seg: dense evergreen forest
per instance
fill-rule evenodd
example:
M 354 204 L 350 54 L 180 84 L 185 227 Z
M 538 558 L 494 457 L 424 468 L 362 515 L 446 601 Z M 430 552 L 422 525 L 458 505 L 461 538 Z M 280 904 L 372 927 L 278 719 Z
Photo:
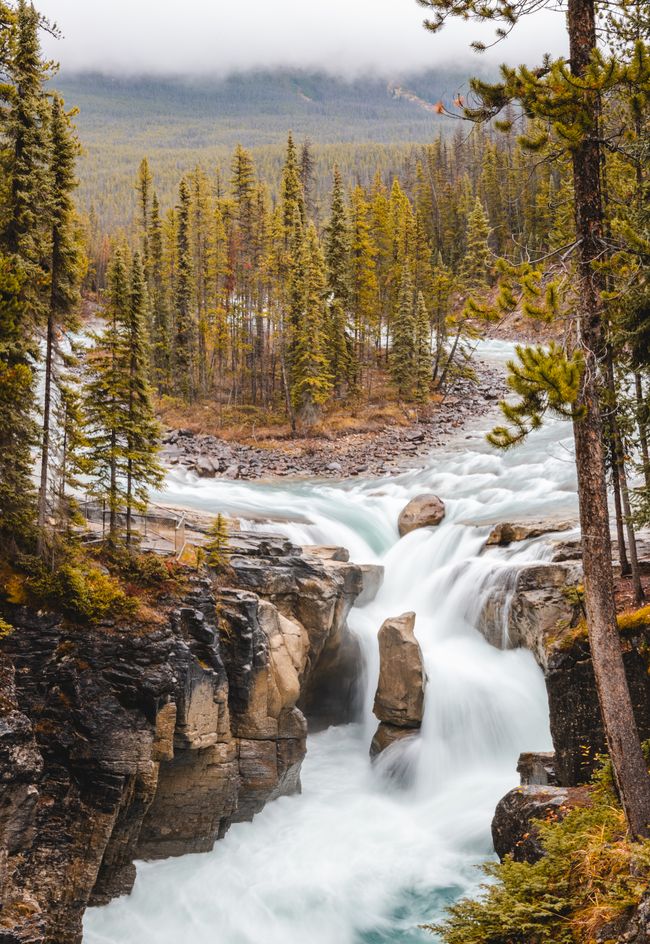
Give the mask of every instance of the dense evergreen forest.
M 292 128 L 297 139 L 312 138 L 316 144 L 318 197 L 325 200 L 330 187 L 332 163 L 338 163 L 345 181 L 369 182 L 378 166 L 386 173 L 398 171 L 412 144 L 430 140 L 442 128 L 451 128 L 452 121 L 431 111 L 432 104 L 441 100 L 449 103 L 467 84 L 467 74 L 440 69 L 389 79 L 370 78 L 346 79 L 317 72 L 281 70 L 232 74 L 221 79 L 169 77 L 126 78 L 88 74 L 60 74 L 56 83 L 63 96 L 81 109 L 76 120 L 84 149 L 79 161 L 80 181 L 78 196 L 81 207 L 96 214 L 105 229 L 132 224 L 135 207 L 132 185 L 133 169 L 145 153 L 156 167 L 156 186 L 161 202 L 172 202 L 180 168 L 202 165 L 217 169 L 227 180 L 232 150 L 238 143 L 251 150 L 260 175 L 276 189 L 280 180 L 287 130 Z

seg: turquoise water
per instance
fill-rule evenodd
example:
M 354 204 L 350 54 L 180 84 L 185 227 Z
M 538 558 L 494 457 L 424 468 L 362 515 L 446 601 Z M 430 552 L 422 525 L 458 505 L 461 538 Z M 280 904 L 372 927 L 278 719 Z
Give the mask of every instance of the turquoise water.
M 515 570 L 548 554 L 543 541 L 482 552 L 491 521 L 575 513 L 575 487 L 569 427 L 558 422 L 548 425 L 520 449 L 500 456 L 486 444 L 480 422 L 474 432 L 431 455 L 423 469 L 374 481 L 335 484 L 318 482 L 264 484 L 200 480 L 177 471 L 169 478 L 166 501 L 212 511 L 232 511 L 256 523 L 264 515 L 276 519 L 271 526 L 301 544 L 338 544 L 349 547 L 353 561 L 384 564 L 386 577 L 376 601 L 352 611 L 349 625 L 360 637 L 365 657 L 366 706 L 362 723 L 311 736 L 303 770 L 303 795 L 272 802 L 251 824 L 236 824 L 210 854 L 139 865 L 134 894 L 86 914 L 84 944 L 179 944 L 415 944 L 434 940 L 419 925 L 439 918 L 450 901 L 477 890 L 482 877 L 477 865 L 492 855 L 490 824 L 496 801 L 517 782 L 515 765 L 520 751 L 550 748 L 546 696 L 542 675 L 529 652 L 496 650 L 475 629 L 486 597 L 497 591 L 506 597 Z M 373 769 L 367 751 L 376 723 L 370 711 L 378 672 L 376 634 L 384 618 L 413 609 L 428 676 L 424 726 L 420 738 L 394 746 Z M 448 514 L 440 528 L 415 532 L 399 540 L 397 515 L 411 496 L 433 490 L 445 500 Z M 384 773 L 394 763 L 412 771 L 409 788 L 398 788 Z M 494 344 L 488 354 L 500 359 L 509 349 Z

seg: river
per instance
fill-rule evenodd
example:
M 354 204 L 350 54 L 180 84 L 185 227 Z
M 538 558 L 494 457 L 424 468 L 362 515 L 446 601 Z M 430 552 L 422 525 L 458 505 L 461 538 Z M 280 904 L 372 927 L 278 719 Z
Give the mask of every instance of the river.
M 476 890 L 483 877 L 476 865 L 493 855 L 489 827 L 497 800 L 517 783 L 516 764 L 520 751 L 550 749 L 548 713 L 543 676 L 528 651 L 498 650 L 487 644 L 476 628 L 483 601 L 493 591 L 506 595 L 517 567 L 549 554 L 544 539 L 481 552 L 492 522 L 532 516 L 575 515 L 576 502 L 570 426 L 554 419 L 513 452 L 496 453 L 484 438 L 495 417 L 487 414 L 448 446 L 432 453 L 421 469 L 373 481 L 248 483 L 196 479 L 175 471 L 169 477 L 166 500 L 177 505 L 281 519 L 271 527 L 299 544 L 334 544 L 346 546 L 355 562 L 384 564 L 385 581 L 375 601 L 352 611 L 349 625 L 360 637 L 366 661 L 366 707 L 362 722 L 309 737 L 302 795 L 276 800 L 251 823 L 235 825 L 211 853 L 140 865 L 133 895 L 86 913 L 84 944 L 364 944 L 412 944 L 436 940 L 418 926 L 441 917 L 448 902 Z M 428 678 L 424 723 L 420 737 L 396 745 L 374 769 L 368 761 L 368 746 L 377 723 L 370 714 L 378 670 L 376 634 L 384 618 L 415 610 L 417 635 L 423 650 Z M 425 491 L 433 491 L 446 501 L 447 517 L 438 529 L 420 530 L 399 540 L 396 518 L 408 500 Z M 484 342 L 482 356 L 501 363 L 512 348 L 501 342 Z

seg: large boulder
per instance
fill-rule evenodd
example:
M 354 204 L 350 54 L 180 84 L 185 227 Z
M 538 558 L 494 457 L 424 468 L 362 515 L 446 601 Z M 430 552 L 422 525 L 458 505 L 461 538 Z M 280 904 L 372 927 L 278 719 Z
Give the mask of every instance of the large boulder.
M 571 530 L 575 526 L 571 521 L 546 519 L 514 522 L 501 522 L 494 526 L 486 542 L 486 546 L 507 546 L 514 543 L 540 537 L 549 534 Z
M 573 796 L 577 791 L 562 787 L 535 785 L 530 784 L 517 787 L 504 796 L 497 806 L 492 823 L 492 836 L 495 850 L 502 861 L 509 854 L 515 861 L 533 863 L 539 860 L 544 854 L 535 824 L 539 820 L 544 820 L 550 817 L 559 818 L 564 816 L 572 804 Z
M 414 634 L 415 613 L 407 613 L 402 616 L 386 620 L 379 631 L 380 672 L 374 705 L 374 713 L 380 722 L 400 728 L 420 728 L 423 719 L 426 678 L 421 648 Z
M 417 529 L 439 525 L 445 517 L 445 505 L 438 496 L 431 494 L 425 494 L 415 498 L 408 503 L 399 516 L 398 523 L 399 533 L 401 537 Z

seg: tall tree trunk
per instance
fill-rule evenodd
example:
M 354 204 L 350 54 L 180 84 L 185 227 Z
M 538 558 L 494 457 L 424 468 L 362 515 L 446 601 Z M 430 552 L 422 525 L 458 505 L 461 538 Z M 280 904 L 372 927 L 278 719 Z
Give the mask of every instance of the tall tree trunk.
M 41 452 L 40 482 L 38 500 L 38 551 L 39 555 L 43 554 L 46 542 L 45 537 L 45 530 L 47 511 L 47 500 L 50 442 L 51 401 L 52 389 L 52 376 L 54 337 L 54 315 L 52 306 L 50 306 L 47 329 L 45 368 L 43 412 L 43 430 Z
M 642 752 L 624 667 L 616 617 L 603 442 L 603 427 L 600 407 L 601 367 L 607 355 L 603 326 L 603 308 L 594 261 L 601 255 L 603 216 L 601 189 L 597 101 L 585 106 L 591 110 L 592 129 L 573 153 L 573 178 L 575 198 L 576 233 L 579 242 L 577 307 L 578 319 L 578 342 L 584 357 L 585 365 L 580 402 L 586 414 L 574 423 L 587 619 L 592 657 L 607 744 L 620 796 L 631 834 L 635 837 L 650 836 L 650 779 Z M 569 0 L 568 17 L 571 69 L 578 76 L 584 74 L 596 45 L 595 0 Z

